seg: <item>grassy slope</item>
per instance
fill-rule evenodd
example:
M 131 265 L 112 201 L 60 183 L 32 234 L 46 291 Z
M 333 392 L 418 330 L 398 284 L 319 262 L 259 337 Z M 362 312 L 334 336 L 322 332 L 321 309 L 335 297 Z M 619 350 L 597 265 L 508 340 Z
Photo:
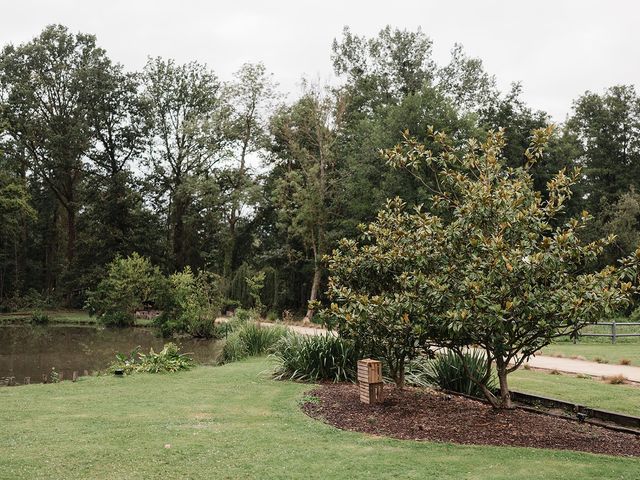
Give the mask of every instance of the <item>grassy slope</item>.
M 365 478 L 570 479 L 635 478 L 639 461 L 578 453 L 516 448 L 478 447 L 391 440 L 341 431 L 306 417 L 296 405 L 309 385 L 271 381 L 265 372 L 269 367 L 264 359 L 254 359 L 219 367 L 201 367 L 189 372 L 172 375 L 139 375 L 123 379 L 100 377 L 83 379 L 79 382 L 0 389 L 0 453 L 0 479 L 57 478 L 90 478 L 94 479 L 153 478 Z
M 612 385 L 592 379 L 577 378 L 569 375 L 552 375 L 546 372 L 534 371 L 527 371 L 522 369 L 510 375 L 510 387 L 517 390 L 569 401 L 597 408 L 640 416 L 640 387 L 633 385 Z

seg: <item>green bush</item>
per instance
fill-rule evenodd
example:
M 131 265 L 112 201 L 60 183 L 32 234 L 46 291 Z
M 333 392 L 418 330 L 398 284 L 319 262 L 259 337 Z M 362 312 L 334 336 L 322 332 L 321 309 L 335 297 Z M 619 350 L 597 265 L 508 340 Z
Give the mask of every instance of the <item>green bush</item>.
M 188 266 L 181 272 L 175 273 L 169 277 L 169 286 L 163 307 L 163 313 L 155 319 L 154 324 L 159 327 L 163 336 L 168 337 L 172 335 L 185 333 L 194 337 L 205 338 L 211 338 L 216 336 L 215 320 L 219 313 L 223 302 L 220 276 L 204 271 L 194 274 Z
M 247 322 L 234 329 L 228 336 L 221 355 L 221 363 L 227 363 L 251 356 L 255 356 L 270 353 L 273 348 L 278 341 L 287 334 L 287 329 L 280 326 L 261 326 L 255 322 Z
M 233 318 L 238 321 L 241 322 L 247 322 L 251 320 L 255 319 L 256 316 L 254 311 L 241 308 L 238 308 L 235 312 L 234 316 Z
M 35 325 L 46 325 L 48 324 L 50 320 L 48 315 L 40 311 L 34 311 L 31 317 L 31 323 Z
M 329 334 L 321 335 L 305 336 L 293 333 L 289 333 L 276 344 L 273 355 L 277 362 L 277 366 L 274 374 L 276 379 L 283 379 L 316 382 L 322 380 L 338 382 L 355 380 L 357 369 L 358 352 L 352 342 Z
M 88 292 L 86 306 L 91 314 L 97 315 L 101 322 L 109 326 L 129 326 L 134 323 L 135 312 L 144 309 L 145 305 L 156 304 L 166 289 L 166 280 L 159 271 L 158 267 L 154 267 L 149 260 L 135 253 L 126 258 L 118 257 L 109 264 L 106 277 L 99 283 L 95 291 Z
M 434 359 L 420 359 L 412 361 L 407 368 L 406 379 L 407 383 L 418 386 L 430 386 L 478 397 L 485 396 L 480 387 L 469 378 L 464 369 L 462 358 L 453 352 L 449 352 L 437 354 Z M 477 378 L 482 378 L 486 369 L 486 356 L 482 351 L 473 350 L 464 354 L 465 361 L 471 373 Z M 486 385 L 491 392 L 497 389 L 496 379 L 492 376 Z
M 188 370 L 194 366 L 194 362 L 188 354 L 180 353 L 179 348 L 175 343 L 167 343 L 160 352 L 156 352 L 151 347 L 149 354 L 144 354 L 137 349 L 133 351 L 128 355 L 116 354 L 116 361 L 109 366 L 108 371 L 112 373 L 118 370 L 122 370 L 125 374 L 129 374 L 137 372 L 154 373 L 167 372 L 176 372 L 182 370 Z
M 11 296 L 4 299 L 2 305 L 0 305 L 0 311 L 5 312 L 9 312 L 34 309 L 37 310 L 42 310 L 44 309 L 51 310 L 59 308 L 64 305 L 64 301 L 56 292 L 52 293 L 42 293 L 32 288 L 21 294 L 15 293 Z
M 241 307 L 241 302 L 232 299 L 226 298 L 222 301 L 221 309 L 224 314 L 228 311 L 234 311 L 238 308 Z

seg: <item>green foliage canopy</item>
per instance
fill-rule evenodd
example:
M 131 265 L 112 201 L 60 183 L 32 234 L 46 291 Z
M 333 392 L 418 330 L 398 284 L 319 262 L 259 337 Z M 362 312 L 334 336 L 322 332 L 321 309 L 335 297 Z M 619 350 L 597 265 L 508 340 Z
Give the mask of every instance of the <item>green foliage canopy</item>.
M 388 164 L 414 174 L 432 193 L 432 214 L 419 205 L 410 211 L 400 199 L 390 201 L 374 222 L 364 227 L 359 241 L 343 240 L 328 261 L 331 274 L 328 293 L 334 302 L 329 311 L 341 334 L 363 340 L 386 357 L 400 387 L 403 382 L 400 364 L 433 344 L 449 348 L 462 357 L 467 348 L 474 347 L 484 351 L 487 359 L 484 377 L 475 379 L 494 406 L 510 407 L 507 375 L 556 337 L 574 332 L 628 303 L 635 279 L 640 250 L 622 262 L 621 269 L 610 266 L 598 271 L 584 270 L 613 238 L 586 243 L 581 241 L 578 233 L 591 218 L 587 211 L 565 223 L 555 222 L 571 195 L 571 188 L 580 173 L 561 171 L 549 182 L 547 199 L 534 190 L 530 170 L 542 157 L 553 128 L 548 128 L 533 131 L 531 146 L 524 152 L 524 167 L 505 168 L 501 153 L 506 141 L 502 131 L 491 132 L 485 141 L 469 140 L 464 148 L 455 147 L 446 134 L 431 132 L 439 154 L 406 134 L 404 143 L 384 153 Z M 500 399 L 485 387 L 495 362 L 500 384 Z M 420 178 L 420 173 L 425 166 L 435 174 L 435 188 Z

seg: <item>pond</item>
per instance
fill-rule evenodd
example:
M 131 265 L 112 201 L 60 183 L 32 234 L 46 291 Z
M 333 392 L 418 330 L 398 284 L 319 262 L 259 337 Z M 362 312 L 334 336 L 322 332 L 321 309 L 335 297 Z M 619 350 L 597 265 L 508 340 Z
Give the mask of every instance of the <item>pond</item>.
M 3 325 L 0 329 L 0 385 L 9 377 L 14 377 L 16 385 L 24 383 L 26 377 L 30 377 L 31 383 L 42 383 L 44 375 L 50 376 L 53 367 L 57 373 L 63 373 L 63 379 L 71 379 L 74 371 L 81 375 L 86 371 L 90 373 L 104 369 L 114 360 L 116 353 L 128 353 L 140 346 L 143 352 L 148 352 L 151 347 L 156 351 L 160 351 L 167 340 L 158 337 L 153 329 L 140 327 L 122 328 L 104 328 L 89 326 L 57 326 Z M 182 351 L 190 354 L 198 364 L 215 364 L 222 346 L 219 341 L 186 338 L 175 342 L 182 346 Z

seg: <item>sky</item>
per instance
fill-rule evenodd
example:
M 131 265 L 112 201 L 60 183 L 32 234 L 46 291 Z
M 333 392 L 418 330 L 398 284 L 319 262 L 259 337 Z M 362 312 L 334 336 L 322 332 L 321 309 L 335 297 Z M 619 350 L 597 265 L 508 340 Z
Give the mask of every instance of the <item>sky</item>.
M 227 0 L 223 2 L 196 0 L 0 0 L 0 45 L 25 42 L 34 37 L 48 24 L 61 23 L 72 30 L 95 34 L 112 59 L 132 70 L 141 69 L 149 56 L 164 56 L 182 62 L 194 60 L 206 63 L 223 79 L 228 79 L 245 62 L 263 62 L 290 98 L 298 95 L 302 76 L 328 84 L 335 82 L 330 61 L 331 43 L 347 24 L 355 34 L 373 36 L 386 25 L 412 30 L 420 27 L 434 41 L 434 59 L 442 65 L 448 62 L 450 52 L 455 43 L 463 44 L 468 54 L 482 59 L 486 70 L 495 76 L 500 87 L 505 90 L 515 81 L 522 82 L 524 98 L 532 108 L 546 110 L 555 121 L 563 121 L 570 112 L 572 101 L 586 91 L 601 92 L 615 84 L 640 84 L 640 3 L 632 0 L 553 0 L 519 1 L 513 0 L 383 1 Z

